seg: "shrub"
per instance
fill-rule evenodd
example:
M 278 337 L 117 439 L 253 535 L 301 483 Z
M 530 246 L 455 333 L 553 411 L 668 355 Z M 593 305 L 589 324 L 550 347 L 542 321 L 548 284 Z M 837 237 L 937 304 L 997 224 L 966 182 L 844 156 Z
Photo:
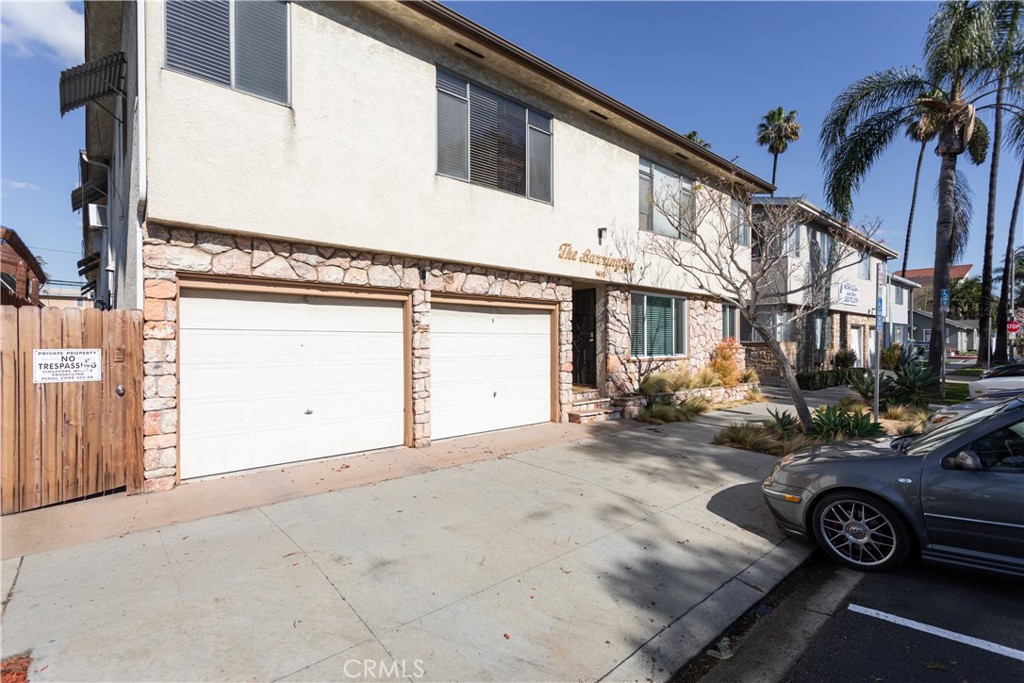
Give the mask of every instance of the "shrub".
M 678 391 L 693 388 L 694 382 L 693 374 L 691 370 L 688 366 L 679 366 L 664 373 L 669 383 L 670 391 Z
M 861 397 L 843 397 L 838 404 L 839 408 L 845 412 L 870 412 L 870 409 Z
M 697 371 L 694 377 L 694 388 L 706 388 L 720 386 L 722 385 L 721 379 L 715 371 L 709 366 L 704 366 Z
M 769 408 L 768 412 L 772 419 L 764 422 L 765 426 L 774 434 L 782 436 L 794 436 L 802 431 L 800 422 L 798 418 L 787 410 L 777 411 Z
M 814 443 L 814 441 L 798 433 L 791 438 L 781 439 L 763 425 L 748 423 L 735 423 L 720 430 L 713 439 L 714 444 L 721 445 L 778 456 L 787 455 Z
M 898 342 L 882 350 L 880 360 L 882 368 L 888 370 L 894 370 L 899 366 L 902 353 L 902 347 Z
M 759 383 L 759 377 L 756 371 L 752 368 L 747 368 L 743 370 L 740 376 L 740 383 Z
M 882 414 L 885 419 L 901 422 L 907 422 L 911 413 L 909 406 L 893 404 L 886 407 Z
M 886 432 L 881 425 L 874 421 L 870 413 L 865 412 L 861 413 L 847 414 L 846 423 L 844 427 L 844 431 L 849 438 L 870 438 L 884 436 Z
M 737 351 L 735 340 L 729 338 L 719 342 L 713 352 L 708 366 L 718 378 L 723 387 L 733 387 L 739 384 L 742 372 L 737 359 Z
M 892 382 L 893 388 L 893 398 L 896 402 L 906 405 L 921 407 L 927 406 L 929 399 L 928 394 L 939 378 L 927 368 L 917 365 L 905 365 L 898 369 Z
M 752 387 L 747 393 L 745 399 L 749 402 L 756 403 L 765 402 L 766 400 L 765 396 L 761 391 L 759 387 Z
M 866 401 L 873 401 L 874 397 L 875 383 L 875 374 L 867 370 L 853 371 L 849 377 L 848 386 L 858 393 Z M 886 375 L 882 375 L 879 382 L 879 400 L 880 404 L 886 403 L 892 399 L 894 392 L 894 387 L 893 380 Z
M 706 399 L 699 397 L 694 397 L 678 403 L 668 402 L 656 402 L 641 411 L 637 417 L 638 421 L 654 424 L 664 424 L 670 422 L 688 421 L 708 410 L 710 405 Z
M 834 356 L 834 364 L 837 369 L 846 369 L 853 368 L 857 361 L 857 355 L 855 351 L 847 348 L 844 348 L 837 351 Z
M 821 406 L 812 412 L 812 433 L 817 437 L 832 441 L 839 440 L 845 438 L 848 414 L 836 406 Z
M 839 370 L 804 372 L 796 375 L 797 382 L 801 389 L 806 390 L 815 390 L 838 386 L 847 384 L 852 373 L 859 372 L 856 370 L 841 369 Z
M 923 424 L 916 422 L 908 422 L 900 425 L 896 430 L 896 436 L 902 436 L 915 435 L 921 432 Z
M 671 391 L 670 383 L 667 377 L 664 373 L 650 373 L 643 378 L 640 383 L 639 388 L 640 393 L 647 395 L 666 393 Z

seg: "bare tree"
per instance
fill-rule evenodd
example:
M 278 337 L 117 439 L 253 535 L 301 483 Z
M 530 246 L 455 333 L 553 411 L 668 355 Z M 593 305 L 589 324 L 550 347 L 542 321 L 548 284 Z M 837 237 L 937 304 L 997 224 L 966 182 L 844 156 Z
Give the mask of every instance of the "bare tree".
M 669 180 L 652 191 L 652 204 L 678 232 L 679 237 L 652 236 L 646 246 L 684 275 L 688 286 L 717 295 L 736 306 L 755 332 L 762 338 L 781 370 L 782 377 L 804 428 L 811 428 L 811 415 L 796 380 L 795 373 L 777 336 L 782 326 L 796 323 L 832 302 L 840 271 L 863 260 L 863 246 L 877 230 L 877 223 L 856 229 L 833 220 L 815 222 L 822 227 L 809 244 L 797 241 L 797 226 L 811 219 L 798 202 L 782 200 L 760 204 L 755 215 L 751 215 L 749 199 L 725 179 L 695 183 L 691 188 Z M 767 313 L 783 307 L 793 315 L 782 322 Z

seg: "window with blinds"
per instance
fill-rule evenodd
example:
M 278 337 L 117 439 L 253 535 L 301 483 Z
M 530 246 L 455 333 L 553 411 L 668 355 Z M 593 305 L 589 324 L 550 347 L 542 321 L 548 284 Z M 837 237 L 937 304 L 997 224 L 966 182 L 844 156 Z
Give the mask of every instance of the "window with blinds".
M 437 69 L 437 170 L 440 174 L 548 202 L 552 201 L 552 130 L 550 117 L 443 70 Z
M 230 0 L 169 0 L 166 4 L 166 44 L 165 63 L 168 68 L 224 85 L 274 101 L 285 103 L 289 102 L 288 30 L 288 3 L 281 1 L 250 2 Z
M 685 300 L 681 298 L 637 293 L 631 295 L 631 354 L 636 357 L 648 357 L 681 356 L 686 355 L 686 309 Z

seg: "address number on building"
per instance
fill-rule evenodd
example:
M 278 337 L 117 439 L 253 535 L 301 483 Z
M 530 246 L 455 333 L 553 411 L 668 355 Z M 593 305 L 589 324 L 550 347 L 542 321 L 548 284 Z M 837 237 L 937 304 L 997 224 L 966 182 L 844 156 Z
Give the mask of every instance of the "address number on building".
M 101 349 L 33 349 L 33 383 L 39 384 L 46 383 L 102 381 L 102 356 Z

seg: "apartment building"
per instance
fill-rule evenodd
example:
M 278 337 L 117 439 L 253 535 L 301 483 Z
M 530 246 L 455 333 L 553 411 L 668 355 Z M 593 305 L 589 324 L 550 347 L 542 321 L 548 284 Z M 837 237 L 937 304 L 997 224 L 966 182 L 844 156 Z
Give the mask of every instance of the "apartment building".
M 859 365 L 867 366 L 875 351 L 875 338 L 878 268 L 897 256 L 896 252 L 801 197 L 755 197 L 753 204 L 753 221 L 778 220 L 770 214 L 787 216 L 787 225 L 778 245 L 763 245 L 764 250 L 780 250 L 785 256 L 779 263 L 780 277 L 790 281 L 778 288 L 786 295 L 766 306 L 763 321 L 770 327 L 797 371 L 829 369 L 836 351 L 849 348 L 857 354 Z M 756 332 L 747 325 L 741 325 L 741 337 L 747 349 L 747 360 L 768 380 L 779 375 L 773 359 L 766 354 Z M 903 307 L 886 313 L 886 305 L 905 307 L 902 303 L 887 304 L 889 297 L 888 287 L 883 287 L 882 312 L 884 318 L 906 325 L 909 314 Z M 812 290 L 801 287 L 817 278 L 822 282 L 822 293 L 812 302 Z M 830 272 L 827 282 L 820 274 Z
M 772 185 L 435 2 L 238 2 L 86 3 L 87 63 L 64 73 L 61 108 L 89 107 L 79 202 L 106 205 L 112 243 L 95 245 L 98 297 L 118 306 L 143 308 L 145 319 L 145 473 L 147 490 L 167 488 L 179 480 L 398 445 L 423 446 L 436 439 L 548 421 L 567 421 L 574 409 L 574 388 L 587 387 L 609 398 L 636 389 L 638 359 L 656 357 L 667 365 L 703 365 L 723 337 L 726 308 L 714 284 L 699 286 L 666 261 L 632 249 L 645 240 L 685 240 L 651 202 L 654 189 L 670 183 L 690 207 L 713 195 L 740 202 Z M 698 230 L 733 229 L 710 220 Z

